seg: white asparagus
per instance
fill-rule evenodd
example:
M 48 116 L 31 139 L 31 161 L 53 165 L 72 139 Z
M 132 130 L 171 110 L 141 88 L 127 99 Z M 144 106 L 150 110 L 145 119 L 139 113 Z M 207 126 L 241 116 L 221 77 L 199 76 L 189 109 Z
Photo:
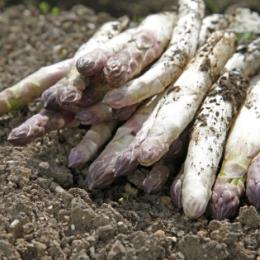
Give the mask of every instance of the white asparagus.
M 184 176 L 182 190 L 182 204 L 185 215 L 191 218 L 198 218 L 205 212 L 208 202 L 211 196 L 211 189 L 213 185 L 218 168 L 219 163 L 224 149 L 225 142 L 230 125 L 244 99 L 246 92 L 247 82 L 242 76 L 240 72 L 236 70 L 232 70 L 223 74 L 219 79 L 212 87 L 201 108 L 197 116 L 194 124 L 188 151 L 184 166 Z
M 115 164 L 119 155 L 127 149 L 134 139 L 136 134 L 139 130 L 144 122 L 148 117 L 155 106 L 159 98 L 158 97 L 154 97 L 139 108 L 133 116 L 123 125 L 119 128 L 113 138 L 108 144 L 103 151 L 93 163 L 92 163 L 87 171 L 87 178 L 88 188 L 90 189 L 107 187 L 109 185 L 115 180 L 114 174 L 115 168 Z
M 157 161 L 169 150 L 169 146 L 177 139 L 186 126 L 190 123 L 212 83 L 218 77 L 226 62 L 230 57 L 234 51 L 235 47 L 235 37 L 233 33 L 215 32 L 201 48 L 196 56 L 176 82 L 169 87 L 144 125 L 137 135 L 136 140 L 136 145 L 138 148 L 138 160 L 140 164 L 146 166 L 151 165 Z
M 115 37 L 105 45 L 92 51 L 87 53 L 78 60 L 76 65 L 78 70 L 82 75 L 87 76 L 93 76 L 102 71 L 104 67 L 108 68 L 107 67 L 110 60 L 115 58 L 119 55 L 120 51 L 129 51 L 136 43 L 139 50 L 140 51 L 150 50 L 153 53 L 157 51 L 160 46 L 163 50 L 168 43 L 173 27 L 176 15 L 171 12 L 165 12 L 147 16 L 137 28 L 130 29 L 122 33 Z M 133 70 L 133 65 L 131 59 L 127 61 L 131 64 L 130 70 Z M 149 55 L 145 55 L 145 60 L 149 59 Z M 143 62 L 139 61 L 139 66 L 141 66 Z M 132 71 L 128 71 L 129 76 Z M 126 55 L 124 57 L 118 56 L 124 59 Z M 120 62 L 120 59 L 117 60 Z
M 214 183 L 220 160 L 222 156 L 225 143 L 229 128 L 231 124 L 246 96 L 246 90 L 248 85 L 247 81 L 247 77 L 256 73 L 260 67 L 260 38 L 244 48 L 242 52 L 240 47 L 227 63 L 224 69 L 225 72 L 211 88 L 201 107 L 194 124 L 190 142 L 186 159 L 184 166 L 184 175 L 182 193 L 182 202 L 184 213 L 191 218 L 199 218 L 205 211 L 212 193 L 211 189 Z
M 102 123 L 97 125 L 93 125 L 87 132 L 82 139 L 79 144 L 72 149 L 69 155 L 69 164 L 68 162 L 69 167 L 74 168 L 78 168 L 83 166 L 93 158 L 100 149 L 111 137 L 114 130 L 116 126 L 117 125 L 115 121 L 111 121 L 111 122 Z
M 182 185 L 184 176 L 183 169 L 184 171 L 184 166 L 183 164 L 179 172 L 175 177 L 171 185 L 170 190 L 170 196 L 174 206 L 178 208 L 178 209 L 182 209 Z
M 158 61 L 146 72 L 139 77 L 119 88 L 107 93 L 103 101 L 114 108 L 119 108 L 137 103 L 147 98 L 163 91 L 167 86 L 178 78 L 187 62 L 192 58 L 196 50 L 198 41 L 198 38 L 202 17 L 203 19 L 205 6 L 203 1 L 199 0 L 194 1 L 190 0 L 183 0 L 185 1 L 180 1 L 179 16 L 177 23 L 173 31 L 170 46 Z
M 251 81 L 250 86 L 245 103 L 237 117 L 229 135 L 225 149 L 224 159 L 218 176 L 214 186 L 210 206 L 211 212 L 214 218 L 220 219 L 232 217 L 237 213 L 241 195 L 245 192 L 245 184 L 246 174 L 251 161 L 260 151 L 260 75 L 257 78 Z
M 109 58 L 103 70 L 106 79 L 109 85 L 116 87 L 120 86 L 124 84 L 135 76 L 139 74 L 143 69 L 149 65 L 158 58 L 167 46 L 170 40 L 172 34 L 173 26 L 175 23 L 176 18 L 176 14 L 172 12 L 165 12 L 157 14 L 151 15 L 144 19 L 142 23 L 139 27 L 135 33 L 133 38 L 130 43 L 128 43 L 126 47 L 117 53 L 113 56 Z
M 128 17 L 122 17 L 115 21 L 105 23 L 83 46 L 81 46 L 74 56 L 73 59 L 73 63 L 67 75 L 50 88 L 43 92 L 42 98 L 45 108 L 51 108 L 56 109 L 68 104 L 73 104 L 81 99 L 83 90 L 85 89 L 89 82 L 83 77 L 79 73 L 76 68 L 76 62 L 80 56 L 84 55 L 85 53 L 95 49 L 98 46 L 102 46 L 112 38 L 126 28 L 129 22 Z

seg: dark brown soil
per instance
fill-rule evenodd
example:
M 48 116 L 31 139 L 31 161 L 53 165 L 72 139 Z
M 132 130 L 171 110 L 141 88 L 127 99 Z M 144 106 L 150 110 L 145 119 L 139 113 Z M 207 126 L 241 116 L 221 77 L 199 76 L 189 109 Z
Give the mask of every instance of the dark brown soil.
M 109 189 L 90 193 L 84 190 L 84 181 L 79 172 L 73 172 L 66 167 L 69 150 L 77 143 L 84 132 L 82 129 L 67 130 L 52 133 L 23 148 L 10 146 L 6 141 L 7 135 L 12 127 L 16 126 L 38 110 L 39 101 L 20 111 L 0 118 L 0 259 L 121 259 L 260 259 L 260 217 L 254 207 L 245 206 L 240 209 L 239 217 L 231 221 L 209 221 L 204 217 L 196 221 L 189 220 L 172 206 L 167 187 L 161 193 L 154 195 L 146 195 L 126 180 L 121 180 Z M 96 14 L 85 7 L 74 7 L 71 11 L 62 12 L 60 16 L 40 15 L 34 10 L 28 10 L 21 6 L 15 6 L 0 13 L 0 89 L 7 87 L 43 65 L 52 63 L 71 55 L 95 30 L 99 25 L 112 17 L 103 13 Z

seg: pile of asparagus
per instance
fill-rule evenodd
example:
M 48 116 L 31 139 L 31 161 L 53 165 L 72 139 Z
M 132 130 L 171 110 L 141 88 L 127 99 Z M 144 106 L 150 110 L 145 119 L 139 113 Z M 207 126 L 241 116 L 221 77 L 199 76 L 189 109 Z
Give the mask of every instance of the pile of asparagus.
M 148 171 L 143 180 L 143 188 L 147 193 L 159 191 L 166 182 L 178 169 L 178 164 L 182 164 L 171 186 L 170 193 L 174 204 L 183 210 L 186 215 L 192 218 L 199 218 L 207 209 L 213 217 L 219 219 L 233 217 L 237 212 L 241 197 L 245 192 L 250 203 L 260 209 L 260 73 L 260 38 L 256 38 L 260 31 L 260 18 L 258 14 L 246 9 L 237 9 L 233 14 L 214 14 L 204 18 L 204 2 L 200 0 L 179 0 L 178 12 L 167 12 L 149 15 L 138 26 L 127 28 L 130 20 L 126 17 L 104 24 L 76 53 L 74 57 L 50 66 L 43 67 L 13 86 L 0 93 L 0 115 L 4 114 L 27 104 L 41 95 L 44 109 L 10 132 L 8 139 L 13 145 L 25 145 L 50 131 L 70 127 L 85 125 L 89 127 L 80 143 L 70 151 L 67 165 L 72 168 L 81 168 L 86 175 L 88 189 L 106 188 L 120 176 L 135 174 L 143 170 Z M 237 36 L 243 33 L 252 33 L 256 39 L 245 45 L 237 45 Z

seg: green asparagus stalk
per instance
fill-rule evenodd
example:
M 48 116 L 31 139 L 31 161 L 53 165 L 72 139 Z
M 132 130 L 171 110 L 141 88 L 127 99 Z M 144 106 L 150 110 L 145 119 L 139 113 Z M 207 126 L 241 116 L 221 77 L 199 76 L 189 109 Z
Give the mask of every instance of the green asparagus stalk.
M 149 115 L 157 102 L 158 98 L 155 97 L 145 104 L 141 106 L 131 118 L 123 125 L 118 129 L 115 135 L 95 161 L 91 164 L 87 172 L 87 180 L 88 188 L 92 190 L 96 188 L 104 188 L 111 184 L 114 180 L 115 164 L 119 155 L 127 149 L 134 139 L 137 132 L 138 132 L 142 125 Z
M 260 150 L 260 121 L 259 117 L 260 109 L 260 78 L 258 75 L 258 78 L 252 81 L 248 92 L 246 100 L 233 126 L 229 135 L 225 149 L 224 159 L 218 176 L 214 186 L 210 205 L 211 213 L 214 218 L 221 219 L 233 217 L 237 212 L 241 196 L 245 190 L 245 185 L 246 175 L 250 163 Z M 258 56 L 257 63 L 260 60 Z
M 144 19 L 130 43 L 128 43 L 126 47 L 114 55 L 109 58 L 106 63 L 103 70 L 106 79 L 110 86 L 119 86 L 125 83 L 141 72 L 141 71 L 159 57 L 165 48 L 168 44 L 171 37 L 173 26 L 175 22 L 176 17 L 175 13 L 166 12 L 162 13 L 151 15 Z
M 137 103 L 138 103 L 145 99 L 163 91 L 167 87 L 178 78 L 186 64 L 194 56 L 197 46 L 201 21 L 204 15 L 205 6 L 203 1 L 199 0 L 194 1 L 190 0 L 183 1 L 180 1 L 179 15 L 176 26 L 173 31 L 170 46 L 158 61 L 148 70 L 140 76 L 121 87 L 110 91 L 106 95 L 103 102 L 106 103 L 110 106 L 117 109 Z
M 111 137 L 114 130 L 116 126 L 117 125 L 115 121 L 110 121 L 112 122 L 103 123 L 91 126 L 91 127 L 77 146 L 72 149 L 69 155 L 68 161 L 69 161 L 68 165 L 72 168 L 80 168 L 82 167 L 93 158 L 96 154 Z
M 217 78 L 227 61 L 234 51 L 235 47 L 235 37 L 233 33 L 215 32 L 208 40 L 206 44 L 202 46 L 197 55 L 175 83 L 170 86 L 166 91 L 154 110 L 137 135 L 136 140 L 136 145 L 138 148 L 138 160 L 141 165 L 147 166 L 151 165 L 157 161 L 168 151 L 170 146 L 179 136 L 184 129 L 192 120 L 197 110 L 213 81 Z
M 43 136 L 47 133 L 53 130 L 57 130 L 66 127 L 76 127 L 78 124 L 74 117 L 74 113 L 68 112 L 64 112 L 66 111 L 61 112 L 49 111 L 44 109 L 27 120 L 22 124 L 16 128 L 12 130 L 8 137 L 8 141 L 15 145 L 25 145 L 37 138 Z
M 70 104 L 74 104 L 80 100 L 82 96 L 82 93 L 86 87 L 88 85 L 89 81 L 79 74 L 76 68 L 76 61 L 83 55 L 92 51 L 98 47 L 98 46 L 102 46 L 108 42 L 111 38 L 118 34 L 127 27 L 129 20 L 127 17 L 123 17 L 115 21 L 104 24 L 89 41 L 84 44 L 78 51 L 75 55 L 73 59 L 73 64 L 70 70 L 67 75 L 53 86 L 44 92 L 42 96 L 43 103 L 45 108 L 58 109 L 64 106 L 69 107 Z
M 258 153 L 254 158 L 251 163 L 248 170 L 247 174 L 246 189 L 246 194 L 249 201 L 252 204 L 259 210 L 260 210 L 260 153 Z
M 28 104 L 41 95 L 42 92 L 49 87 L 54 84 L 59 80 L 66 75 L 71 67 L 73 60 L 72 59 L 68 59 L 58 63 L 40 68 L 39 70 L 28 76 L 21 81 L 17 83 L 13 86 L 4 90 L 0 94 L 0 116 L 9 112 L 13 110 L 18 109 Z

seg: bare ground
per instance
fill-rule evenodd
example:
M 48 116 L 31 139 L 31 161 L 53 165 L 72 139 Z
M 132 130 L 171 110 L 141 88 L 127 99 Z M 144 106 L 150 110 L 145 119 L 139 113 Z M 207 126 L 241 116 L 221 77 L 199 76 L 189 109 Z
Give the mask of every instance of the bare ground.
M 79 172 L 72 172 L 67 166 L 67 156 L 71 147 L 77 143 L 84 132 L 83 128 L 52 133 L 23 148 L 10 146 L 6 141 L 7 135 L 12 127 L 16 126 L 38 110 L 40 105 L 38 100 L 28 108 L 0 118 L 0 259 L 129 259 L 260 259 L 260 218 L 255 208 L 244 205 L 240 210 L 239 217 L 231 221 L 221 221 L 209 220 L 205 217 L 195 221 L 189 220 L 172 206 L 168 192 L 168 185 L 160 194 L 146 195 L 125 179 L 120 180 L 109 189 L 90 193 L 84 190 L 84 176 Z M 58 16 L 40 15 L 34 10 L 28 10 L 22 6 L 16 6 L 5 10 L 0 16 L 0 89 L 5 88 L 44 65 L 49 64 L 72 55 L 75 50 L 94 32 L 98 25 L 111 18 L 108 14 L 102 13 L 97 14 L 84 7 L 76 7 Z

